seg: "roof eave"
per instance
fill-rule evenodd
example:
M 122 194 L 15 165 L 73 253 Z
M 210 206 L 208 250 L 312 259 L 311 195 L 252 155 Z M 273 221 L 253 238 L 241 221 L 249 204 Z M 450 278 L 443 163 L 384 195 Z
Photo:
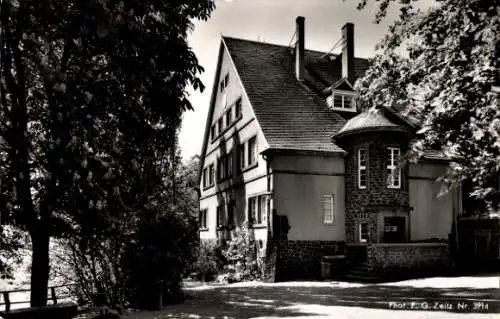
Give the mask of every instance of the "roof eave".
M 368 127 L 358 128 L 350 130 L 344 131 L 340 131 L 332 136 L 332 140 L 337 140 L 341 138 L 343 138 L 349 135 L 351 135 L 369 132 L 381 132 L 385 131 L 390 132 L 398 132 L 407 133 L 407 129 L 406 131 L 403 127 L 389 126 L 378 126 L 376 127 Z
M 206 123 L 204 136 L 201 153 L 200 159 L 200 163 L 198 175 L 198 185 L 200 185 L 203 168 L 204 166 L 205 154 L 208 144 L 208 137 L 211 124 L 211 120 L 213 115 L 218 86 L 218 80 L 220 76 L 220 68 L 222 61 L 223 54 L 225 47 L 223 37 L 221 37 L 218 56 L 217 61 L 216 70 L 214 78 L 212 90 L 209 107 L 209 112 L 208 117 Z
M 316 156 L 314 155 L 329 156 L 345 155 L 347 152 L 341 149 L 337 150 L 325 150 L 319 149 L 315 150 L 311 150 L 295 148 L 287 148 L 271 147 L 273 148 L 268 148 L 261 152 L 261 154 L 265 155 L 288 155 L 290 154 L 297 155 Z

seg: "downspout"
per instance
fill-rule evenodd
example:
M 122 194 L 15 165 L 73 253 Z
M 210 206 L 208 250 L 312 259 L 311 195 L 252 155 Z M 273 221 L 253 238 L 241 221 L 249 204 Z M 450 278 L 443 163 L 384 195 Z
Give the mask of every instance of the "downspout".
M 462 192 L 462 188 L 460 184 L 453 193 L 455 197 L 453 201 L 454 205 L 453 210 L 453 226 L 455 244 L 454 247 L 454 251 L 453 253 L 455 257 L 458 250 L 458 238 L 459 240 L 458 231 L 458 215 L 460 215 L 461 202 Z
M 268 236 L 268 240 L 273 238 L 273 218 L 274 202 L 272 188 L 273 190 L 273 184 L 271 168 L 270 163 L 269 164 L 270 159 L 268 155 L 266 154 L 262 154 L 263 158 L 266 162 L 266 179 L 267 185 L 266 190 L 270 197 L 270 203 L 269 208 L 267 212 L 267 218 Z
M 277 270 L 276 266 L 277 264 L 278 248 L 274 239 L 273 227 L 274 221 L 274 200 L 273 185 L 272 172 L 270 163 L 271 159 L 268 154 L 262 154 L 263 158 L 266 162 L 266 169 L 267 191 L 268 195 L 270 199 L 267 211 L 267 236 L 265 254 L 265 258 L 264 267 L 262 275 L 265 282 L 276 282 L 277 274 L 276 275 Z

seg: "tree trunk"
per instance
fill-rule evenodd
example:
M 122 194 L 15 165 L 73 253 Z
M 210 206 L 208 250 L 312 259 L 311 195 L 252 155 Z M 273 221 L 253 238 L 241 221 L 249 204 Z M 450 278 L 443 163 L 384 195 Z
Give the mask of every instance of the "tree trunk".
M 31 232 L 32 246 L 32 256 L 31 279 L 31 296 L 30 294 L 31 307 L 45 306 L 47 303 L 48 290 L 49 268 L 49 235 L 46 229 L 40 224 L 38 228 Z

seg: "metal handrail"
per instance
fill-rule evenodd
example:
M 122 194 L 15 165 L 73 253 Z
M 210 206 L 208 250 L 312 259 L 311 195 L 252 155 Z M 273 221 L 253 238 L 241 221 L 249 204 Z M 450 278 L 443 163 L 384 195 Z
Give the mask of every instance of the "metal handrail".
M 30 304 L 30 300 L 20 301 L 10 301 L 10 297 L 9 294 L 14 293 L 28 292 L 32 289 L 16 289 L 12 290 L 0 291 L 0 294 L 3 298 L 3 302 L 0 302 L 0 306 L 5 305 L 5 311 L 8 312 L 11 310 L 11 305 L 20 304 Z M 48 295 L 47 301 L 52 300 L 53 304 L 57 304 L 58 299 L 61 299 L 71 297 L 71 294 L 64 294 L 56 295 L 56 288 L 60 288 L 74 286 L 77 284 L 64 284 L 66 285 L 61 285 L 49 286 L 48 289 L 50 289 L 50 298 Z

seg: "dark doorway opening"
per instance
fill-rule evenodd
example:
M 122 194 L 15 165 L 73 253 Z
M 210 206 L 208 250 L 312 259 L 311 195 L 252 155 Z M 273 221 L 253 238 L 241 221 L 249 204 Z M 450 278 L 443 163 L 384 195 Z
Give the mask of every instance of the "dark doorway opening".
M 406 217 L 394 216 L 392 217 L 384 217 L 384 232 L 383 241 L 387 243 L 391 243 L 406 242 Z

